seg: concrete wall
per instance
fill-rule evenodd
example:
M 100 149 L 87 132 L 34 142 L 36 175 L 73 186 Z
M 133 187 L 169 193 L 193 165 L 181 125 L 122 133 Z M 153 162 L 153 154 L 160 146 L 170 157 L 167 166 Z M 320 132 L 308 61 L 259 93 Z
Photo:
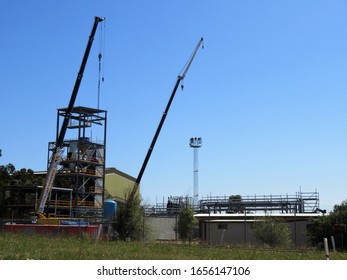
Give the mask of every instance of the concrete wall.
M 157 216 L 159 217 L 147 217 L 146 219 L 146 223 L 150 228 L 150 239 L 153 240 L 176 240 L 176 234 L 174 230 L 177 221 L 176 217 L 163 217 Z
M 235 244 L 258 244 L 253 229 L 253 222 L 246 221 L 226 222 L 222 221 L 218 222 L 214 221 L 205 221 L 200 223 L 200 236 L 202 241 L 208 244 L 216 245 Z M 291 238 L 294 245 L 299 246 L 307 246 L 308 238 L 306 229 L 307 225 L 307 221 L 292 221 L 288 223 L 291 233 Z
M 255 238 L 253 232 L 252 232 L 250 223 L 238 222 L 218 222 L 212 221 L 210 222 L 204 222 L 200 223 L 200 234 L 202 241 L 203 241 L 209 244 L 215 245 L 232 244 L 236 244 L 255 243 Z
M 309 241 L 307 230 L 308 221 L 295 221 L 297 222 L 292 221 L 290 222 L 288 222 L 289 227 L 291 231 L 291 236 L 293 244 L 297 245 L 298 246 L 304 246 L 308 245 Z

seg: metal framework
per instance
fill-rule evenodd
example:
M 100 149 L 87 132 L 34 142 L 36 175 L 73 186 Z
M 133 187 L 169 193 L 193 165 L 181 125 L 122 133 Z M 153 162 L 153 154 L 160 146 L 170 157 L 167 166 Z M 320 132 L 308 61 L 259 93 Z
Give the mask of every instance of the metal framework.
M 314 213 L 321 210 L 319 208 L 319 193 L 315 191 L 316 192 L 299 192 L 294 195 L 282 195 L 242 196 L 238 195 L 230 196 L 212 196 L 200 199 L 200 212 L 227 213 L 262 212 L 270 212 L 277 211 L 281 213 Z
M 4 194 L 6 194 L 6 198 L 3 202 L 3 217 L 6 219 L 17 220 L 17 221 L 25 219 L 25 220 L 29 220 L 33 219 L 33 215 L 36 207 L 39 195 L 42 190 L 42 186 L 17 186 L 5 186 L 4 190 Z M 48 216 L 63 217 L 70 217 L 67 215 L 59 214 L 61 209 L 65 209 L 67 213 L 71 213 L 72 203 L 72 189 L 67 189 L 57 188 L 53 187 L 49 197 L 49 204 L 46 206 L 51 210 L 51 214 Z
M 64 215 L 76 218 L 82 218 L 97 219 L 102 218 L 102 213 L 104 196 L 105 174 L 106 138 L 106 131 L 107 111 L 84 107 L 74 107 L 71 112 L 70 121 L 68 125 L 69 134 L 72 140 L 64 140 L 62 158 L 58 166 L 55 181 L 55 186 L 64 189 L 72 189 L 72 206 L 69 213 L 64 206 L 70 201 L 65 198 L 59 199 L 59 204 L 54 206 L 50 200 L 46 203 L 46 212 L 51 216 L 55 214 Z M 67 109 L 58 109 L 57 116 L 57 137 L 60 125 L 60 120 L 66 118 Z M 48 161 L 54 151 L 56 142 L 50 142 L 48 146 Z M 101 126 L 101 135 L 91 135 L 96 126 Z
M 264 195 L 242 196 L 238 195 L 224 196 L 215 196 L 203 197 L 199 202 L 198 206 L 194 208 L 196 213 L 225 214 L 234 214 L 247 213 L 260 214 L 264 213 L 295 214 L 325 213 L 325 210 L 321 210 L 319 207 L 319 194 L 317 191 L 311 192 L 301 192 L 301 191 L 293 195 Z M 146 215 L 157 216 L 168 216 L 177 215 L 182 207 L 186 204 L 193 208 L 194 197 L 176 196 L 169 196 L 166 202 L 157 203 L 154 205 L 148 205 L 144 207 Z
M 180 210 L 184 205 L 188 205 L 193 208 L 193 199 L 192 197 L 184 196 L 171 196 L 169 197 L 168 197 L 167 201 L 158 202 L 157 201 L 155 205 L 145 205 L 143 209 L 144 209 L 145 214 L 151 216 L 175 216 L 179 214 Z

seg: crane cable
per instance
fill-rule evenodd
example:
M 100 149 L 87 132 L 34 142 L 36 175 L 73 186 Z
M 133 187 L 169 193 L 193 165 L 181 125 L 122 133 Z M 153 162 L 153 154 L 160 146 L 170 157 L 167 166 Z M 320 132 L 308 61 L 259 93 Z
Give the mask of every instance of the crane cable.
M 101 32 L 99 32 L 99 44 L 98 63 L 98 94 L 97 105 L 97 109 L 99 109 L 100 101 L 100 95 L 101 81 L 103 84 L 104 80 L 104 70 L 105 58 L 104 60 L 105 52 L 105 34 L 106 20 L 104 20 L 100 26 Z

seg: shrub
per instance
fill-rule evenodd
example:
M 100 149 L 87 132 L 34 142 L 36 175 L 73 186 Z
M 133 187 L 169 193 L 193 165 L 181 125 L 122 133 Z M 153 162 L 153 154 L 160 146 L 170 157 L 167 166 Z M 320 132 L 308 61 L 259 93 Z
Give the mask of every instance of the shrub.
M 197 226 L 197 220 L 194 216 L 194 212 L 192 208 L 187 204 L 185 204 L 180 210 L 178 218 L 177 229 L 178 234 L 181 239 L 190 241 L 192 239 L 192 235 L 194 230 Z
M 337 248 L 342 249 L 347 249 L 347 245 L 344 241 L 347 236 L 347 232 L 340 232 L 336 231 L 335 225 L 347 225 L 347 200 L 345 200 L 340 204 L 335 205 L 333 209 L 328 215 L 319 217 L 312 218 L 309 225 L 308 230 L 308 234 L 312 245 L 316 246 L 321 244 L 326 237 L 330 243 L 330 237 L 334 236 L 336 244 L 335 244 Z
M 139 195 L 135 195 L 134 199 L 130 202 L 128 201 L 117 209 L 115 224 L 114 226 L 117 233 L 119 239 L 124 240 L 141 240 L 144 236 L 144 216 L 143 209 L 141 205 L 141 198 Z
M 254 225 L 255 233 L 257 240 L 269 246 L 274 247 L 285 247 L 291 244 L 290 234 L 290 230 L 286 222 L 281 219 L 276 217 L 266 216 L 265 219 L 260 219 L 256 221 Z

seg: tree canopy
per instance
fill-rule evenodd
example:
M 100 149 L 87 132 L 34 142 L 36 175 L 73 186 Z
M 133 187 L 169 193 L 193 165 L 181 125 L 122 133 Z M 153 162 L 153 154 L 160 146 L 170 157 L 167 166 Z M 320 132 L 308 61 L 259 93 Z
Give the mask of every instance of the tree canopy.
M 347 200 L 345 200 L 340 204 L 335 205 L 332 211 L 327 215 L 311 219 L 309 228 L 308 229 L 308 234 L 312 245 L 321 245 L 325 237 L 331 242 L 331 236 L 334 237 L 337 248 L 347 249 L 347 237 L 346 233 L 347 215 Z
M 34 171 L 31 169 L 21 168 L 20 170 L 16 170 L 15 166 L 11 163 L 10 163 L 6 165 L 0 165 L 0 204 L 1 206 L 4 199 L 4 191 L 6 186 L 29 186 L 42 185 L 43 181 L 43 179 L 34 175 Z M 2 214 L 2 208 L 0 208 L 0 216 L 4 215 Z
M 6 165 L 0 165 L 0 185 L 1 187 L 9 185 L 27 186 L 42 185 L 42 178 L 41 178 L 34 176 L 34 171 L 31 169 L 21 168 L 20 170 L 16 170 L 15 166 L 11 163 L 10 163 Z

